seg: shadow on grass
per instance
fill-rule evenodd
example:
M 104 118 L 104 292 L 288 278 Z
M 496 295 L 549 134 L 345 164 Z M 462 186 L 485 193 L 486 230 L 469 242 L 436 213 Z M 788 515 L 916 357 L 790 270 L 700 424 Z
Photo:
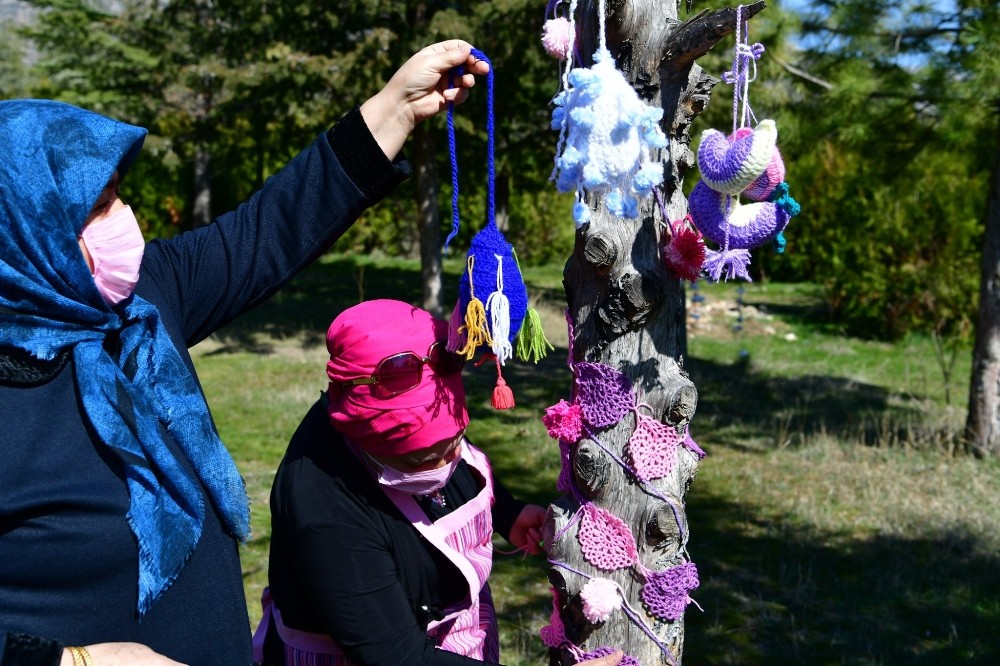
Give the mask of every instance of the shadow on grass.
M 727 364 L 701 358 L 688 358 L 686 367 L 698 390 L 699 401 L 696 419 L 698 431 L 712 430 L 714 443 L 745 450 L 738 440 L 764 440 L 775 446 L 804 443 L 805 438 L 821 434 L 867 445 L 880 445 L 890 441 L 916 443 L 930 433 L 926 406 L 914 397 L 891 392 L 882 387 L 842 377 L 807 375 L 792 377 L 774 377 L 755 372 L 749 362 Z
M 746 534 L 748 508 L 725 498 L 698 493 L 697 482 L 689 498 L 689 518 L 694 530 L 692 552 L 704 584 L 694 595 L 704 613 L 689 605 L 687 616 L 687 664 L 789 666 L 793 665 L 876 664 L 904 666 L 930 664 L 981 665 L 1000 664 L 1000 556 L 976 555 L 972 538 L 956 534 L 911 540 L 882 537 L 831 547 L 829 535 L 785 531 L 775 525 L 757 525 L 761 534 Z
M 829 535 L 802 532 L 786 533 L 777 525 L 758 524 L 747 534 L 747 505 L 698 492 L 696 483 L 688 503 L 694 555 L 703 585 L 692 594 L 703 611 L 690 604 L 686 616 L 685 665 L 690 666 L 925 666 L 994 666 L 1000 662 L 1000 556 L 976 555 L 972 538 L 954 533 L 923 539 L 877 538 L 828 547 Z M 519 588 L 519 601 L 504 601 L 501 617 L 505 649 L 517 652 L 523 664 L 544 664 L 538 629 L 546 623 L 552 597 L 537 584 L 548 573 L 543 561 L 497 558 L 493 574 L 504 579 L 505 589 Z
M 861 541 L 805 531 L 792 531 L 756 518 L 753 505 L 730 496 L 711 494 L 695 482 L 688 501 L 692 553 L 705 583 L 694 595 L 704 612 L 689 606 L 686 655 L 688 666 L 883 665 L 1000 665 L 1000 557 L 977 554 L 973 539 L 960 533 L 910 539 L 876 537 Z M 724 364 L 695 357 L 686 364 L 699 390 L 698 429 L 713 431 L 714 444 L 739 448 L 738 441 L 747 438 L 779 440 L 775 433 L 828 434 L 856 441 L 878 436 L 878 427 L 858 425 L 866 418 L 901 423 L 921 416 L 921 406 L 879 387 L 839 378 L 809 375 L 782 379 L 760 375 L 748 364 Z M 325 329 L 334 315 L 362 298 L 394 298 L 415 302 L 420 295 L 419 275 L 413 268 L 386 266 L 362 269 L 362 261 L 340 259 L 313 265 L 275 297 L 216 334 L 226 349 L 265 352 L 259 334 L 279 339 L 302 338 L 307 345 L 323 345 Z M 558 349 L 536 367 L 515 362 L 503 370 L 522 407 L 485 434 L 498 475 L 523 499 L 545 504 L 552 499 L 558 456 L 549 454 L 542 464 L 525 464 L 525 437 L 538 437 L 540 411 L 569 394 L 570 375 L 565 365 L 565 350 Z M 495 574 L 506 590 L 502 604 L 506 646 L 524 655 L 525 663 L 544 664 L 537 632 L 550 610 L 544 560 L 497 557 Z M 496 417 L 488 403 L 496 375 L 489 367 L 466 372 L 471 417 L 484 423 Z M 457 276 L 449 275 L 445 287 L 457 288 Z M 544 446 L 544 432 L 530 444 Z

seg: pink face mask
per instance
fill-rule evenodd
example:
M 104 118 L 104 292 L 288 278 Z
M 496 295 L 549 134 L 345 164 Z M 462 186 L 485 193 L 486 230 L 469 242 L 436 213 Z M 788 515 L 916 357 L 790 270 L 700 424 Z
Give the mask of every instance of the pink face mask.
M 126 206 L 100 221 L 86 225 L 81 233 L 81 237 L 90 255 L 94 265 L 93 276 L 97 287 L 106 303 L 113 306 L 127 298 L 132 292 L 137 282 L 145 245 L 144 239 L 136 219 L 130 207 Z
M 456 468 L 462 456 L 457 455 L 449 462 L 438 468 L 430 470 L 415 472 L 403 472 L 389 466 L 376 461 L 366 454 L 369 462 L 373 464 L 380 485 L 392 488 L 412 495 L 427 495 L 442 489 L 448 483 Z

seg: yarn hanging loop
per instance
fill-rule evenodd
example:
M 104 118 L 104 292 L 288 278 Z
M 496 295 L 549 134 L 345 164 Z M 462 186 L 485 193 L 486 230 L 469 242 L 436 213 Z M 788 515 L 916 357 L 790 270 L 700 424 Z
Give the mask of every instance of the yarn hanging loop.
M 734 57 L 732 69 L 722 74 L 723 81 L 734 86 L 733 109 L 733 132 L 742 127 L 747 127 L 752 116 L 756 120 L 749 103 L 749 84 L 756 79 L 757 73 L 756 61 L 760 59 L 765 49 L 763 45 L 759 43 L 749 44 L 749 19 L 743 17 L 742 11 L 744 6 L 742 4 L 737 7 L 736 16 L 736 44 L 734 50 Z M 742 101 L 742 112 L 740 105 Z

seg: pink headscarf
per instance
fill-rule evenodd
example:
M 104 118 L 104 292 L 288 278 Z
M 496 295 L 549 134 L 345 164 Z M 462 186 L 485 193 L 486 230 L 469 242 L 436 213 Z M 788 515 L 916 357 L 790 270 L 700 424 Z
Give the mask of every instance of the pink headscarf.
M 428 365 L 424 366 L 420 384 L 411 390 L 389 398 L 375 397 L 371 385 L 343 386 L 346 381 L 371 376 L 380 361 L 394 354 L 411 351 L 424 358 L 434 341 L 447 342 L 447 323 L 414 306 L 396 300 L 371 300 L 347 309 L 333 320 L 328 330 L 327 341 L 330 359 L 327 365 L 329 407 L 328 412 L 332 426 L 366 451 L 379 455 L 399 455 L 425 448 L 457 435 L 465 429 L 469 421 L 461 373 L 440 378 Z

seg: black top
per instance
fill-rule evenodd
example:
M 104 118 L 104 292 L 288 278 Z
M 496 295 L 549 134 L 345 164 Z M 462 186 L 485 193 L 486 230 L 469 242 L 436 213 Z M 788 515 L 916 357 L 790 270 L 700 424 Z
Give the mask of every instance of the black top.
M 130 500 L 121 470 L 95 434 L 80 406 L 73 374 L 87 371 L 62 357 L 50 363 L 35 363 L 8 348 L 0 365 L 0 450 L 4 457 L 0 469 L 0 664 L 58 665 L 58 642 L 69 645 L 127 641 L 141 643 L 175 660 L 194 666 L 245 665 L 251 664 L 250 630 L 237 547 L 213 510 L 207 510 L 201 538 L 181 573 L 141 620 L 137 616 L 138 576 L 137 546 L 126 520 Z M 356 108 L 265 184 L 250 200 L 207 227 L 167 240 L 152 241 L 146 248 L 136 293 L 157 307 L 167 331 L 192 374 L 195 370 L 186 349 L 270 295 L 324 251 L 373 203 L 409 173 L 405 163 L 392 163 L 383 155 Z
M 421 536 L 380 488 L 370 472 L 347 447 L 342 435 L 329 424 L 324 397 L 311 408 L 295 433 L 275 477 L 271 495 L 272 528 L 268 579 L 272 596 L 285 624 L 292 628 L 331 636 L 353 662 L 367 666 L 483 664 L 482 662 L 441 650 L 426 636 L 426 624 L 448 606 L 468 598 L 468 585 L 457 568 Z M 426 502 L 420 504 L 433 520 L 474 498 L 481 489 L 476 473 L 462 460 L 444 490 L 445 507 Z M 494 481 L 493 529 L 505 537 L 524 504 L 515 500 L 505 488 Z

